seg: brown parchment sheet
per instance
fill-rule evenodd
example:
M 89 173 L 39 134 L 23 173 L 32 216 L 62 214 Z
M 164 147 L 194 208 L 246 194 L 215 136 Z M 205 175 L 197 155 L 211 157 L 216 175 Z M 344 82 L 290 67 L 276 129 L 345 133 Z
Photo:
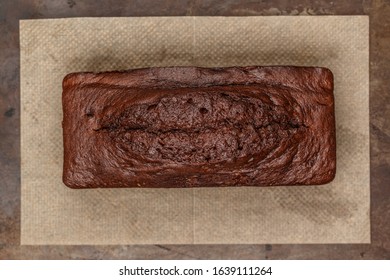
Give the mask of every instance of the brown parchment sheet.
M 368 16 L 311 16 L 297 17 L 169 17 L 137 18 L 88 18 L 20 20 L 21 87 L 21 243 L 34 245 L 65 244 L 196 244 L 293 243 L 370 243 L 369 188 L 369 75 Z M 198 188 L 194 189 L 105 189 L 71 190 L 62 183 L 62 164 L 63 160 L 61 86 L 63 77 L 69 72 L 120 70 L 144 67 L 169 66 L 196 66 L 215 67 L 249 65 L 299 65 L 328 67 L 334 73 L 337 134 L 337 175 L 332 183 L 320 186 Z

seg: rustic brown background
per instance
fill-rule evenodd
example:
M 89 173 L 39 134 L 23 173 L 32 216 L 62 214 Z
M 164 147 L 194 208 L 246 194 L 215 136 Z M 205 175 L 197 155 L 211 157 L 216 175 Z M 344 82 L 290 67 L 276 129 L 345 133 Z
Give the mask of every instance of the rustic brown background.
M 389 82 L 390 76 L 390 0 L 332 2 L 296 0 L 297 1 L 274 1 L 270 3 L 263 1 L 158 1 L 107 1 L 97 6 L 93 0 L 86 1 L 70 0 L 57 1 L 43 0 L 8 0 L 0 2 L 0 189 L 0 259 L 149 259 L 341 259 L 390 259 L 390 121 L 390 96 Z M 150 16 L 219 15 L 223 16 L 258 15 L 303 15 L 353 15 L 370 14 L 370 114 L 371 166 L 371 203 L 372 245 L 229 245 L 163 245 L 131 246 L 20 246 L 20 125 L 19 62 L 18 19 L 86 16 Z

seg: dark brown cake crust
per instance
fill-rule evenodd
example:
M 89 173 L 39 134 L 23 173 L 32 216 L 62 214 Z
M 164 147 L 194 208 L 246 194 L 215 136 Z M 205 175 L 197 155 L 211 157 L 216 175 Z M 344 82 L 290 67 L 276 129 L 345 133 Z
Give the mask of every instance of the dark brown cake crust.
M 63 82 L 63 113 L 64 161 L 63 182 L 71 188 L 121 187 L 176 187 L 301 185 L 329 183 L 334 177 L 336 168 L 335 122 L 332 72 L 325 68 L 303 67 L 246 67 L 212 68 L 180 67 L 139 69 L 122 72 L 90 73 L 73 73 L 66 76 Z

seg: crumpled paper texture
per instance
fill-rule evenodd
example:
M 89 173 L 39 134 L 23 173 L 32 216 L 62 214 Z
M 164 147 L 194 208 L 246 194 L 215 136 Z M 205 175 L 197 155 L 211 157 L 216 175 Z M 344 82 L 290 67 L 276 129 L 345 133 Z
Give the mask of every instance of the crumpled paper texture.
M 21 74 L 21 179 L 22 185 L 21 244 L 194 244 L 293 243 L 370 243 L 369 190 L 369 102 L 368 16 L 277 17 L 165 17 L 143 18 L 86 18 L 31 20 L 20 20 Z M 333 72 L 335 79 L 337 138 L 337 175 L 333 182 L 324 186 L 199 188 L 195 189 L 107 189 L 71 190 L 62 183 L 62 162 L 63 158 L 62 131 L 61 82 L 66 73 L 81 71 L 101 71 L 158 66 L 179 66 L 191 66 L 301 65 L 329 67 Z

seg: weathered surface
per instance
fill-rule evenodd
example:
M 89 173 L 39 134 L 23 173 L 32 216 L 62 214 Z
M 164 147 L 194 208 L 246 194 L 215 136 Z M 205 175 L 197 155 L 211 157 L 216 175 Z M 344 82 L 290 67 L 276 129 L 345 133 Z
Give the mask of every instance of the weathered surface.
M 116 1 L 114 6 L 110 1 L 106 1 L 96 8 L 96 2 L 92 0 L 81 1 L 17 0 L 6 0 L 0 2 L 0 62 L 5 66 L 0 69 L 0 139 L 0 187 L 0 259 L 161 259 L 331 259 L 390 259 L 390 208 L 390 171 L 390 135 L 388 119 L 390 119 L 390 91 L 389 87 L 390 73 L 390 2 L 384 0 L 362 1 L 315 1 L 297 0 L 291 1 L 283 0 L 262 2 L 246 1 L 168 1 L 137 1 L 131 2 L 124 0 Z M 279 15 L 277 14 L 355 15 L 370 14 L 370 105 L 371 143 L 371 206 L 372 245 L 203 245 L 147 246 L 19 246 L 20 232 L 20 156 L 19 141 L 20 137 L 19 126 L 20 119 L 19 94 L 19 58 L 18 19 L 87 16 L 149 16 L 158 15 L 162 16 L 197 15 Z

